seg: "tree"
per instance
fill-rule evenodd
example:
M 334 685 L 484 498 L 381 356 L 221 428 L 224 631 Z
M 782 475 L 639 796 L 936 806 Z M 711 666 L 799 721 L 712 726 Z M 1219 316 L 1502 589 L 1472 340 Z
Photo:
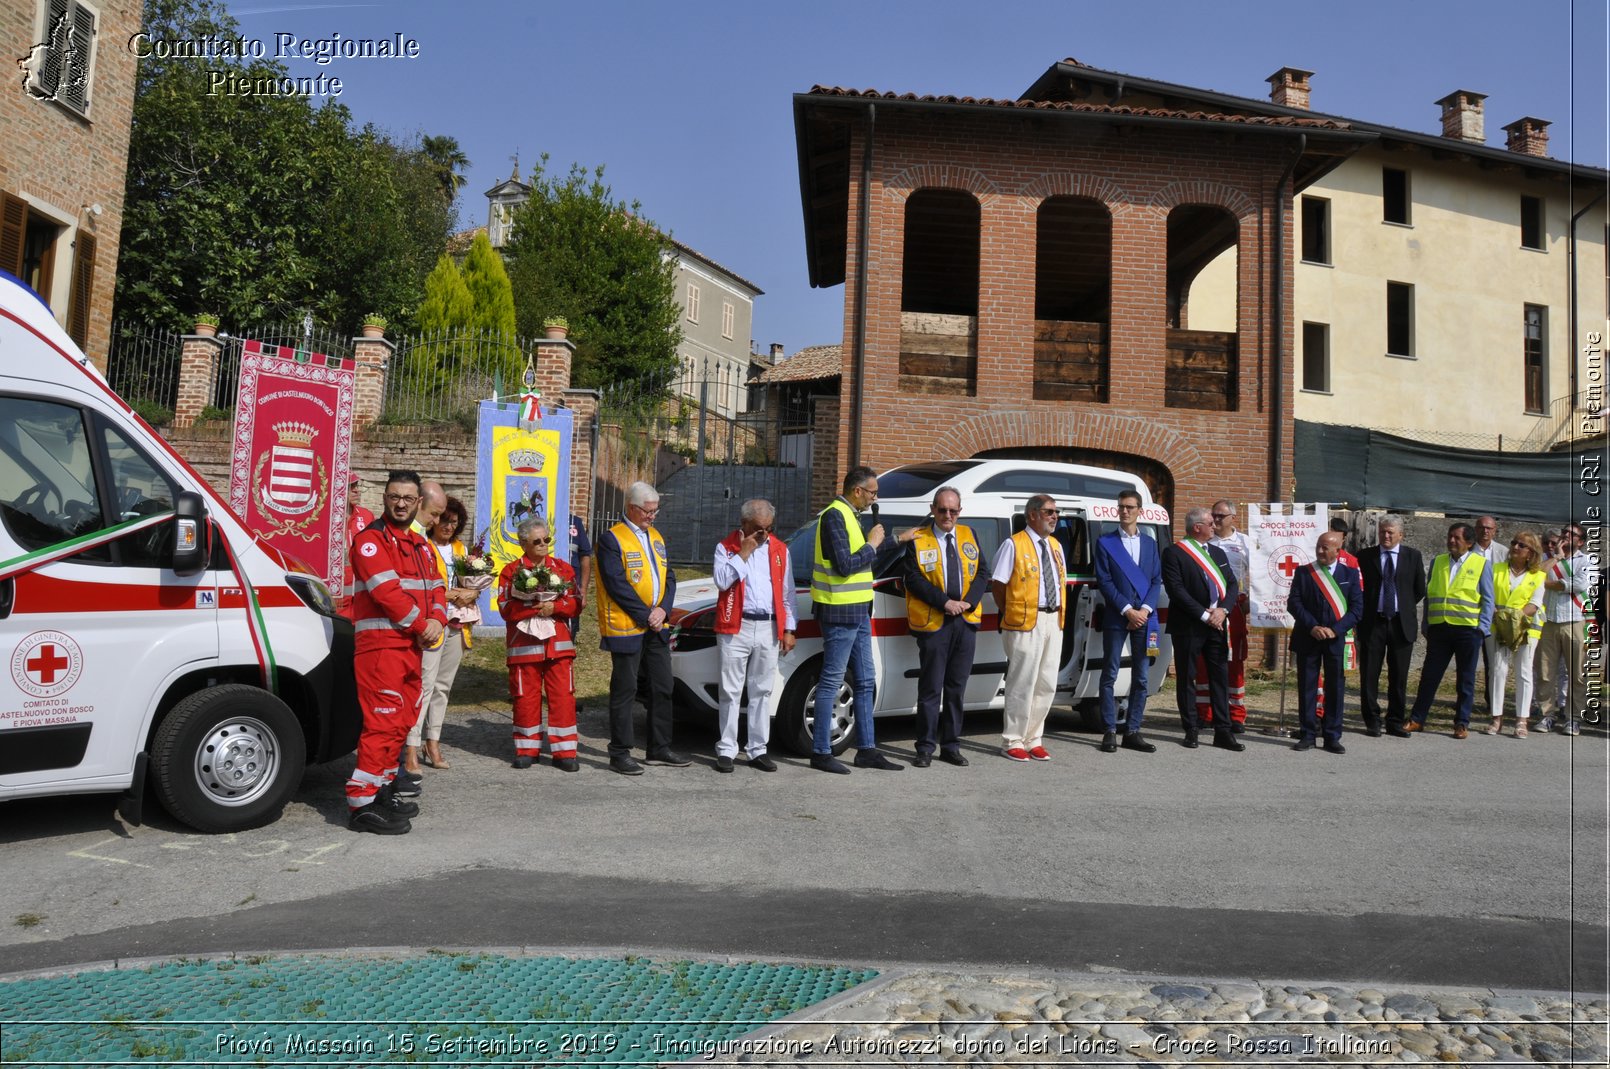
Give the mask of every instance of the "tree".
M 463 340 L 463 333 L 473 325 L 475 313 L 474 299 L 459 270 L 450 257 L 443 253 L 425 281 L 423 299 L 418 309 L 417 322 L 420 338 L 408 352 L 404 367 L 406 379 L 417 393 L 433 393 L 446 387 L 452 379 L 459 345 Z
M 511 283 L 502 260 L 493 249 L 486 233 L 477 232 L 462 267 L 462 279 L 472 299 L 473 307 L 470 324 L 483 334 L 481 340 L 496 355 L 490 362 L 501 368 L 505 392 L 513 392 L 526 363 L 517 340 L 516 315 Z
M 601 166 L 590 172 L 576 164 L 562 180 L 545 175 L 546 155 L 531 175 L 532 198 L 515 213 L 513 238 L 505 248 L 521 334 L 539 334 L 544 317 L 565 316 L 578 345 L 572 376 L 576 385 L 586 387 L 672 374 L 677 365 L 680 311 L 674 297 L 674 260 L 668 237 L 642 215 L 640 203 L 615 202 Z
M 470 163 L 455 137 L 443 135 L 425 136 L 421 142 L 421 152 L 436 170 L 438 181 L 447 200 L 451 202 L 465 183 L 467 178 L 461 173 Z
M 120 316 L 184 327 L 198 311 L 217 312 L 231 329 L 300 317 L 304 311 L 354 330 L 364 313 L 377 312 L 405 324 L 419 302 L 425 275 L 445 245 L 454 216 L 441 196 L 437 171 L 420 148 L 395 144 L 372 129 L 354 130 L 348 110 L 331 102 L 317 107 L 301 95 L 211 93 L 207 81 L 207 68 L 223 67 L 243 79 L 285 77 L 284 66 L 270 61 L 142 58 L 137 75 L 116 298 Z M 145 15 L 154 40 L 239 37 L 236 21 L 214 0 L 149 0 Z

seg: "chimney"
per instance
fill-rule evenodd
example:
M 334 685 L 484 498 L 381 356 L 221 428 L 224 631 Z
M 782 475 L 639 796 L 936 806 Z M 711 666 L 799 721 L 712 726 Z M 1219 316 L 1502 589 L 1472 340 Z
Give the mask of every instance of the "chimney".
M 772 364 L 776 364 L 783 359 L 784 351 L 784 345 L 781 343 L 770 343 L 770 357 Z
M 1442 109 L 1443 137 L 1480 144 L 1485 142 L 1483 105 L 1486 95 L 1466 90 L 1456 90 L 1436 102 Z
M 1502 127 L 1508 136 L 1506 147 L 1509 151 L 1539 157 L 1546 157 L 1548 141 L 1547 127 L 1551 125 L 1549 121 L 1533 117 L 1524 117 Z
M 1310 92 L 1309 79 L 1314 72 L 1285 66 L 1267 78 L 1271 86 L 1270 98 L 1272 103 L 1278 106 L 1306 110 L 1310 109 Z

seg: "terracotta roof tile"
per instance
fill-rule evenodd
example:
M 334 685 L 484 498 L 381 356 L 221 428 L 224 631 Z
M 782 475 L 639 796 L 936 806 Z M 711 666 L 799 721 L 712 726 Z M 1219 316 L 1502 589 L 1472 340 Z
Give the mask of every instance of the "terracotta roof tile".
M 802 348 L 789 357 L 751 379 L 749 383 L 764 385 L 788 382 L 804 382 L 836 377 L 842 374 L 841 345 L 833 344 Z
M 964 105 L 1022 110 L 1053 111 L 1227 123 L 1245 125 L 1344 130 L 1351 129 L 1350 124 L 1333 119 L 1278 116 L 1254 116 L 1209 111 L 1138 107 L 1126 105 L 1100 105 L 1083 102 L 1022 100 L 1003 100 L 965 96 L 900 93 L 816 85 L 810 90 L 811 95 L 931 104 Z

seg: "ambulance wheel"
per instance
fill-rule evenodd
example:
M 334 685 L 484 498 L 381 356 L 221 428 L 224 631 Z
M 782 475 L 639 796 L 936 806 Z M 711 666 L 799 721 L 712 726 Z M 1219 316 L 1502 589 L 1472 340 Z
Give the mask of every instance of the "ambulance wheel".
M 1085 699 L 1076 706 L 1076 713 L 1080 728 L 1085 732 L 1102 733 L 1105 729 L 1101 714 L 1099 699 Z
M 167 810 L 180 821 L 204 832 L 226 832 L 256 827 L 276 820 L 301 780 L 305 759 L 305 745 L 301 729 L 292 711 L 274 695 L 254 686 L 230 684 L 206 688 L 180 701 L 159 724 L 151 748 L 151 772 L 158 795 Z
M 799 756 L 810 756 L 813 751 L 813 732 L 816 703 L 815 693 L 821 675 L 822 659 L 818 656 L 795 672 L 784 689 L 777 716 L 777 741 Z M 832 707 L 831 749 L 834 754 L 840 754 L 850 746 L 853 730 L 853 693 L 851 685 L 852 674 L 848 669 Z

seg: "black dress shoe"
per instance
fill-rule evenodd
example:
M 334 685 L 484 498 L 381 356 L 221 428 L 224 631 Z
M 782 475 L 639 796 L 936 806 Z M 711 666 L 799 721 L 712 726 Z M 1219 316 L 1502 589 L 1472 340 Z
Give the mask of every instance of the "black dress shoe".
M 399 835 L 411 831 L 411 823 L 408 818 L 379 809 L 373 803 L 352 811 L 349 816 L 349 829 L 358 832 L 368 832 L 385 835 Z
M 1232 732 L 1215 732 L 1215 737 L 1212 745 L 1216 748 L 1220 748 L 1236 752 L 1245 751 L 1245 745 L 1235 738 Z
M 850 769 L 830 754 L 812 754 L 810 764 L 813 769 L 836 774 L 850 774 Z
M 554 762 L 556 767 L 560 770 L 566 772 L 573 772 L 578 771 L 579 767 L 578 759 L 571 757 L 565 757 L 563 758 L 556 758 Z
M 763 753 L 749 759 L 749 765 L 754 769 L 765 772 L 773 772 L 777 771 L 777 765 L 767 754 Z
M 951 765 L 959 767 L 967 767 L 970 761 L 958 751 L 941 751 L 940 759 Z
M 897 771 L 903 769 L 903 766 L 893 762 L 876 749 L 858 750 L 853 764 L 858 768 Z
M 640 764 L 630 755 L 612 755 L 609 762 L 611 770 L 623 775 L 634 776 L 642 775 L 644 770 Z
M 717 755 L 715 767 L 719 773 L 732 773 L 734 770 L 734 761 L 733 757 L 722 755 Z
M 685 755 L 671 750 L 667 749 L 653 752 L 646 754 L 646 763 L 674 767 L 685 767 L 691 765 L 691 759 Z
M 1114 732 L 1105 732 L 1100 747 L 1100 751 L 1104 753 L 1109 753 L 1116 752 L 1118 746 L 1117 737 Z
M 1340 755 L 1347 753 L 1345 747 L 1339 740 L 1327 740 L 1323 745 L 1323 749 L 1329 753 Z
M 1386 728 L 1386 734 L 1393 737 L 1404 738 L 1411 738 L 1412 734 L 1402 726 L 1396 725 L 1391 725 Z
M 1245 728 L 1244 722 L 1240 722 L 1232 721 L 1230 727 L 1231 732 L 1238 735 L 1243 733 Z
M 1315 745 L 1314 739 L 1310 738 L 1301 738 L 1290 747 L 1295 751 L 1307 751 L 1313 749 Z
M 932 758 L 930 754 L 920 753 L 915 756 L 911 762 L 911 766 L 915 768 L 927 768 L 931 766 L 932 762 Z
M 532 767 L 534 762 L 530 756 L 525 755 L 515 756 L 511 763 L 511 767 L 517 769 L 528 769 Z
M 1122 748 L 1144 753 L 1150 753 L 1155 752 L 1156 746 L 1143 738 L 1138 731 L 1126 735 L 1121 744 Z
M 1186 748 L 1197 748 L 1199 745 L 1198 734 L 1195 732 L 1187 732 L 1182 741 L 1182 745 Z
M 1383 732 L 1381 727 L 1377 725 L 1373 725 L 1365 728 L 1365 736 L 1374 738 L 1382 736 Z

